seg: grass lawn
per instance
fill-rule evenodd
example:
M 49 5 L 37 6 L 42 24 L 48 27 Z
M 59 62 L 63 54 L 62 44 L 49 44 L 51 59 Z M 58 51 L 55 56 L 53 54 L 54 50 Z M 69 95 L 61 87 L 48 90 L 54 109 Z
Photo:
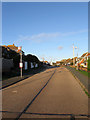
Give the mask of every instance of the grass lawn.
M 86 71 L 80 70 L 79 71 L 79 72 L 89 77 L 90 77 L 90 73 Z

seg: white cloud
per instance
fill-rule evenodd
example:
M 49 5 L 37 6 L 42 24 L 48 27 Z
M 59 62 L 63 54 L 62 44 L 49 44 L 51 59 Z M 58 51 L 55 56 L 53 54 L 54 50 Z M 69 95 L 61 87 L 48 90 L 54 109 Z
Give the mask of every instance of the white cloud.
M 41 34 L 33 35 L 32 34 L 31 39 L 37 39 L 40 38 L 38 39 L 45 37 L 45 38 L 48 37 L 56 37 L 60 35 L 60 33 L 39 33 Z
M 61 32 L 49 33 L 40 33 L 35 35 L 29 36 L 30 35 L 22 36 L 24 35 L 19 35 L 19 39 L 18 37 L 17 41 L 15 41 L 15 43 L 19 43 L 25 40 L 26 41 L 27 40 L 37 42 L 47 41 L 49 39 L 50 41 L 50 38 L 63 37 L 73 35 L 87 32 L 88 34 L 88 30 L 84 29 L 86 30 L 75 31 L 73 32 L 59 33 Z M 56 39 L 55 38 L 55 40 L 56 40 Z

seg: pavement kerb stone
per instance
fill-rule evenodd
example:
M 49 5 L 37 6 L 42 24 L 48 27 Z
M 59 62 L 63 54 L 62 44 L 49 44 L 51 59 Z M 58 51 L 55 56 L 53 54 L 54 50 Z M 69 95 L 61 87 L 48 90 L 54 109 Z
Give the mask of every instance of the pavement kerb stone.
M 30 77 L 34 75 L 30 75 L 25 77 L 23 75 L 23 78 L 20 78 L 14 82 L 4 85 L 2 85 L 2 88 L 0 88 L 1 89 L 3 89 L 12 85 L 17 83 Z
M 74 77 L 80 85 L 85 92 L 86 93 L 87 92 L 88 94 L 88 89 L 84 86 L 76 76 L 68 69 L 70 72 Z
M 2 87 L 1 85 L 0 90 L 10 86 L 24 80 L 38 73 L 37 71 L 36 73 L 28 75 L 24 75 L 22 78 L 19 76 L 18 80 L 14 81 L 15 82 L 6 83 L 3 85 L 2 83 Z M 42 72 L 43 72 L 43 70 L 39 71 Z M 15 79 L 17 78 L 15 77 L 14 77 Z

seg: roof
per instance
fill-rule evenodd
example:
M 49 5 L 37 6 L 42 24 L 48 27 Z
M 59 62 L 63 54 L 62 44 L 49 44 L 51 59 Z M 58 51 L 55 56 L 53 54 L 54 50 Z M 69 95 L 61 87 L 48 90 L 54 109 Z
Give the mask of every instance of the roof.
M 4 45 L 2 46 L 8 49 L 10 48 L 12 50 L 16 51 L 17 53 L 21 53 L 18 51 L 18 47 L 13 44 L 14 45 L 6 45 L 8 46 Z
M 90 53 L 88 52 L 84 53 L 81 57 L 85 57 L 90 55 Z
M 10 45 L 6 46 L 13 50 L 18 50 L 18 46 L 17 48 L 14 44 L 12 45 Z

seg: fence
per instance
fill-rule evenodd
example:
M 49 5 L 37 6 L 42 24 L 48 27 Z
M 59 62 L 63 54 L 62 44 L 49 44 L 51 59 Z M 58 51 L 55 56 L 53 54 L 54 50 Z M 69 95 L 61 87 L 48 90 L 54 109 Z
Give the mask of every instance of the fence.
M 81 70 L 90 72 L 90 71 L 87 71 L 89 70 L 85 67 L 80 67 L 77 69 Z M 76 68 L 75 66 L 71 66 L 69 67 Z

